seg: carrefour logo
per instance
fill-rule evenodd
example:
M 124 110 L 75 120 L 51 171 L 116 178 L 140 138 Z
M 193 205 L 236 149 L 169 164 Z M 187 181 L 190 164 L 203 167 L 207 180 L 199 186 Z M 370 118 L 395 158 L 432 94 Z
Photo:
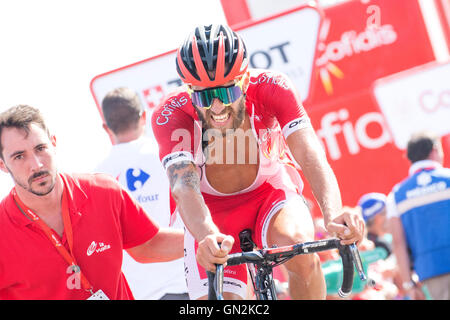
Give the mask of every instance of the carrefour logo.
M 127 186 L 130 191 L 135 191 L 139 188 L 142 188 L 146 182 L 150 177 L 150 175 L 141 169 L 137 169 L 131 168 L 126 171 L 126 176 Z

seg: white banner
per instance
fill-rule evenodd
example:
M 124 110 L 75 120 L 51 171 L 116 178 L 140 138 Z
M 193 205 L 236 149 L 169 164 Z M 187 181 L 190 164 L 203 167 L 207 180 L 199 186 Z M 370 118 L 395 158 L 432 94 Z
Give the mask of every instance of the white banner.
M 388 78 L 382 79 L 375 83 L 374 90 L 374 94 L 379 105 L 386 119 L 389 126 L 395 142 L 398 148 L 405 149 L 408 141 L 412 133 L 422 130 L 431 130 L 438 134 L 443 135 L 450 134 L 450 63 L 442 64 L 433 63 Z
M 295 84 L 302 99 L 306 101 L 308 97 L 319 29 L 321 21 L 321 15 L 316 7 L 306 6 L 296 10 L 258 22 L 252 24 L 244 28 L 237 30 L 243 37 L 250 55 L 250 67 L 272 69 L 286 73 Z M 108 91 L 121 86 L 128 87 L 136 91 L 140 96 L 146 107 L 151 109 L 159 104 L 161 99 L 181 83 L 176 72 L 175 61 L 175 49 L 173 51 L 96 76 L 91 82 L 91 91 L 100 111 L 101 101 Z

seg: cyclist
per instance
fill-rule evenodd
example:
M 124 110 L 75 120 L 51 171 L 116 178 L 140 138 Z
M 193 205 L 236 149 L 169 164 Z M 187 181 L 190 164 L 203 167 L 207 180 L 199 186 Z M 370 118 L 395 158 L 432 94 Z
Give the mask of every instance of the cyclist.
M 343 211 L 337 182 L 300 100 L 289 79 L 281 73 L 265 70 L 248 69 L 248 54 L 243 39 L 226 25 L 199 26 L 190 34 L 177 51 L 176 68 L 181 79 L 185 84 L 167 97 L 152 116 L 152 127 L 160 148 L 160 157 L 169 177 L 172 195 L 188 231 L 185 237 L 185 267 L 190 299 L 201 299 L 207 296 L 207 278 L 205 270 L 214 271 L 214 263 L 225 263 L 227 253 L 239 251 L 238 234 L 242 229 L 251 228 L 257 247 L 280 246 L 314 240 L 314 229 L 311 216 L 301 195 L 303 184 L 292 160 L 297 162 L 311 186 L 323 214 L 327 230 L 342 239 L 344 245 L 362 240 L 364 223 L 358 215 Z M 285 263 L 289 276 L 290 297 L 294 299 L 322 299 L 327 295 L 318 255 L 301 255 Z M 247 274 L 245 264 L 225 268 L 224 295 L 226 299 L 246 298 Z

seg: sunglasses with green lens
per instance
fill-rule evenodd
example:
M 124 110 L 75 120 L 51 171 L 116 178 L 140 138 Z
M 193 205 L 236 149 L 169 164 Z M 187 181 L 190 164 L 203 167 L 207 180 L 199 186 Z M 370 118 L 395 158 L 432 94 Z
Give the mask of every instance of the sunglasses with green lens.
M 200 108 L 208 109 L 211 108 L 214 99 L 216 98 L 220 100 L 225 106 L 229 106 L 241 97 L 243 93 L 242 88 L 242 80 L 237 83 L 233 85 L 224 87 L 216 87 L 199 90 L 188 89 L 188 92 L 194 105 Z

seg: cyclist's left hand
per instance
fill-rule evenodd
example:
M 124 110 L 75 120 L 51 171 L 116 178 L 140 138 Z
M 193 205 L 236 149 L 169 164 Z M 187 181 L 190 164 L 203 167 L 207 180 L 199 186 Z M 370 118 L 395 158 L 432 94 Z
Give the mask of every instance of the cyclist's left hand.
M 203 240 L 199 241 L 197 250 L 196 255 L 197 262 L 204 268 L 208 271 L 215 272 L 216 269 L 215 264 L 222 264 L 226 265 L 227 260 L 229 251 L 231 250 L 234 243 L 234 239 L 232 236 L 219 233 L 211 234 L 205 237 Z M 221 244 L 219 247 L 219 242 Z
M 360 215 L 356 212 L 350 211 L 345 210 L 344 212 L 333 219 L 326 224 L 326 228 L 330 234 L 333 234 L 342 239 L 341 244 L 346 245 L 353 243 L 359 244 L 362 240 L 364 236 L 364 231 L 365 225 L 364 221 Z

